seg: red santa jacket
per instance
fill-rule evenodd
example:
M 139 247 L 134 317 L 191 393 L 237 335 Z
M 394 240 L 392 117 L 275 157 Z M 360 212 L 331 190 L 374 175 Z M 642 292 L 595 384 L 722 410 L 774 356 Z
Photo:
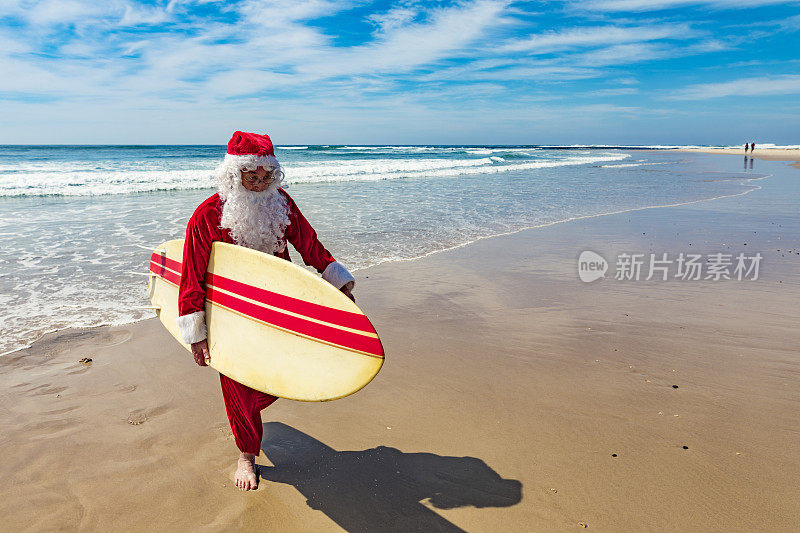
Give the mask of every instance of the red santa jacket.
M 228 228 L 220 228 L 223 201 L 215 194 L 198 206 L 188 223 L 184 247 L 178 306 L 179 314 L 179 326 L 182 317 L 205 310 L 205 274 L 207 269 L 212 243 L 218 241 L 235 244 Z M 315 231 L 302 214 L 290 196 L 282 189 L 277 189 L 287 200 L 289 223 L 286 229 L 285 238 L 298 251 L 306 265 L 312 265 L 318 272 L 333 274 L 324 277 L 339 288 L 352 276 L 333 257 L 319 241 Z M 184 326 L 181 328 L 185 342 L 195 342 L 198 335 L 205 339 L 205 333 L 191 334 L 183 333 Z M 287 247 L 283 252 L 276 252 L 275 255 L 291 261 Z M 336 268 L 327 268 L 334 263 Z

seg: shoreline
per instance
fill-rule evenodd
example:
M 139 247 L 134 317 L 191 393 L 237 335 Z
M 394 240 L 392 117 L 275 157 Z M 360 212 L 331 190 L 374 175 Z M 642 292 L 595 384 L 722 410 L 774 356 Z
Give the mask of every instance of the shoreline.
M 669 208 L 716 201 L 722 199 L 746 195 L 761 188 L 761 186 L 755 185 L 750 189 L 737 193 L 717 196 L 684 202 L 638 207 L 589 215 L 582 215 L 536 225 L 522 227 L 511 231 L 478 237 L 472 240 L 445 248 L 428 252 L 418 256 L 402 259 L 389 259 L 364 267 L 350 268 L 351 272 L 361 272 L 382 265 L 415 261 L 433 255 L 458 249 L 488 239 L 513 235 L 525 231 L 545 228 L 557 225 L 596 218 L 652 209 Z M 36 339 L 24 345 L 5 352 L 0 353 L 0 359 L 11 354 L 34 347 L 35 343 L 50 335 L 68 331 L 89 331 L 98 328 L 124 326 L 152 319 L 158 317 L 144 317 L 127 321 L 111 323 L 104 323 L 92 326 L 70 326 L 63 328 L 55 329 L 44 332 Z M 751 178 L 741 178 L 747 182 L 758 181 L 770 178 L 771 173 L 764 176 Z M 800 160 L 793 166 L 800 169 Z
M 413 261 L 386 263 L 361 270 L 356 298 L 380 333 L 388 356 L 383 370 L 364 391 L 334 402 L 311 404 L 281 400 L 264 411 L 265 435 L 259 459 L 263 478 L 258 491 L 241 494 L 230 483 L 236 453 L 227 424 L 216 374 L 198 367 L 156 320 L 53 334 L 27 350 L 0 359 L 0 421 L 6 429 L 1 439 L 15 451 L 0 463 L 0 486 L 8 496 L 0 506 L 9 528 L 106 530 L 122 522 L 129 530 L 259 528 L 279 531 L 394 530 L 573 530 L 581 524 L 603 531 L 791 529 L 800 519 L 798 478 L 800 383 L 792 378 L 800 369 L 797 299 L 800 295 L 800 219 L 795 169 L 766 162 L 764 186 L 731 197 L 673 207 L 643 208 L 489 238 Z M 621 252 L 763 252 L 763 271 L 758 281 L 579 281 L 575 264 L 580 250 L 592 250 L 608 259 Z

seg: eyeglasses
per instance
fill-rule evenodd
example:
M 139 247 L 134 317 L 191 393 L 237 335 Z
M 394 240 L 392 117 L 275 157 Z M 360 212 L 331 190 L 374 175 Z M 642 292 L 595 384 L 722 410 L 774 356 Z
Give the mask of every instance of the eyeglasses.
M 266 177 L 262 179 L 255 176 L 247 176 L 243 175 L 242 180 L 248 183 L 253 184 L 261 182 L 268 183 L 272 182 L 275 178 L 271 176 Z
M 242 172 L 242 180 L 250 184 L 254 184 L 259 182 L 268 183 L 272 182 L 276 179 L 276 175 L 277 169 L 273 169 L 263 178 L 259 178 L 254 175 L 245 175 L 246 170 Z

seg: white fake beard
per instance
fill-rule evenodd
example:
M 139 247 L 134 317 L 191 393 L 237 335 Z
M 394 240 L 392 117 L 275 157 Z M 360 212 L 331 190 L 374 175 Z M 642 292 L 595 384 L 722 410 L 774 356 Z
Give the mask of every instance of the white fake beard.
M 286 201 L 278 191 L 279 183 L 273 182 L 265 191 L 255 192 L 245 189 L 239 182 L 227 189 L 222 209 L 221 228 L 228 228 L 232 237 L 236 244 L 272 254 L 286 250 L 285 231 L 289 223 L 288 212 Z

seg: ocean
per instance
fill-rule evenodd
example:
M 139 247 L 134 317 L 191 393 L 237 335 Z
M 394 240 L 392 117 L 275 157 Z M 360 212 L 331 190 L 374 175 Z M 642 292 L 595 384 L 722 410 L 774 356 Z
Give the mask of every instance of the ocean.
M 284 168 L 288 190 L 331 253 L 353 271 L 387 261 L 409 260 L 492 236 L 572 219 L 652 206 L 677 204 L 742 193 L 753 188 L 748 171 L 722 173 L 692 154 L 616 147 L 466 146 L 281 146 L 275 151 Z M 225 152 L 225 146 L 0 146 L 0 355 L 26 346 L 48 332 L 65 328 L 127 323 L 155 316 L 147 309 L 146 280 L 133 272 L 147 272 L 149 250 L 166 240 L 183 237 L 187 220 L 198 204 L 214 192 L 210 174 Z M 293 249 L 293 261 L 303 264 Z

